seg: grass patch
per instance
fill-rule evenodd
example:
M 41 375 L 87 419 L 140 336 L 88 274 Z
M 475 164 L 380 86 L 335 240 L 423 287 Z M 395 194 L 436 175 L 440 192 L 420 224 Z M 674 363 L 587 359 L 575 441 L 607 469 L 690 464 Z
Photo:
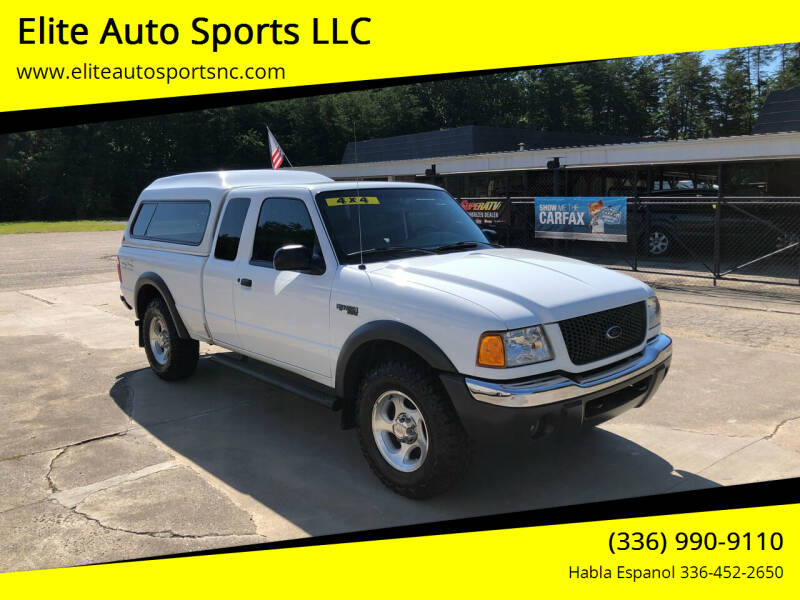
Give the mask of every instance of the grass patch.
M 41 221 L 21 222 L 12 222 L 0 223 L 0 234 L 48 233 L 53 232 L 79 232 L 124 230 L 127 222 L 121 221 L 80 220 L 76 221 L 61 221 L 45 222 Z

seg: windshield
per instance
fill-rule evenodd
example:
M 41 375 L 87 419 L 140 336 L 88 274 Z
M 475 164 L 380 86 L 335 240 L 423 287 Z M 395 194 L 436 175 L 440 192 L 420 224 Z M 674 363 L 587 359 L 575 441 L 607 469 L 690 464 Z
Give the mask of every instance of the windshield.
M 364 262 L 393 259 L 409 255 L 468 249 L 477 245 L 491 245 L 481 230 L 451 196 L 442 190 L 421 188 L 390 188 L 376 189 L 363 188 L 323 192 L 317 195 L 317 201 L 341 264 L 360 262 L 359 211 L 361 226 L 361 244 L 365 252 Z

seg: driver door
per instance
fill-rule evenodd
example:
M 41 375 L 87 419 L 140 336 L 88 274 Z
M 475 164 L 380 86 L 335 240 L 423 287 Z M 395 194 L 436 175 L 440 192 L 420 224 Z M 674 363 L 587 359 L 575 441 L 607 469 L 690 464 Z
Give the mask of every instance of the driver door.
M 321 381 L 332 378 L 329 354 L 330 340 L 329 306 L 332 284 L 336 271 L 336 263 L 329 247 L 323 252 L 317 232 L 316 211 L 310 211 L 311 197 L 275 196 L 252 198 L 260 206 L 254 230 L 251 234 L 246 252 L 240 252 L 237 264 L 234 296 L 236 328 L 242 349 L 275 364 Z M 271 260 L 276 249 L 289 244 L 300 244 L 309 248 L 322 273 L 318 274 L 294 271 L 276 271 Z

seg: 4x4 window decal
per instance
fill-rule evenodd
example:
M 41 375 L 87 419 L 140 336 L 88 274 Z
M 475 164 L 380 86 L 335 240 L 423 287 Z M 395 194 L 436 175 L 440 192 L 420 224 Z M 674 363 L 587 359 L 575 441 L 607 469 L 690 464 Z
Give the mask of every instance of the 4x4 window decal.
M 326 198 L 326 203 L 329 207 L 353 205 L 365 204 L 370 205 L 377 205 L 381 203 L 378 198 L 374 196 L 353 196 L 349 197 L 334 197 Z

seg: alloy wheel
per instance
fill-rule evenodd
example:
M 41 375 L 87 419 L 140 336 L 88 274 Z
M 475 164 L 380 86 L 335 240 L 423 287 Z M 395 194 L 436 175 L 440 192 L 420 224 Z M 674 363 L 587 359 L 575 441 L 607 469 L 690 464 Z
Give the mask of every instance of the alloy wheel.
M 149 329 L 148 337 L 152 354 L 157 363 L 162 366 L 168 363 L 169 357 L 170 345 L 168 329 L 164 320 L 161 316 L 156 315 L 151 319 Z
M 373 436 L 380 453 L 386 462 L 399 471 L 406 472 L 413 472 L 422 466 L 427 456 L 429 446 L 428 431 L 423 415 L 417 406 L 409 396 L 397 390 L 391 390 L 380 395 L 373 406 L 371 423 Z
M 665 233 L 659 230 L 655 230 L 650 233 L 648 244 L 648 250 L 650 255 L 661 255 L 666 253 L 669 247 L 669 238 Z

